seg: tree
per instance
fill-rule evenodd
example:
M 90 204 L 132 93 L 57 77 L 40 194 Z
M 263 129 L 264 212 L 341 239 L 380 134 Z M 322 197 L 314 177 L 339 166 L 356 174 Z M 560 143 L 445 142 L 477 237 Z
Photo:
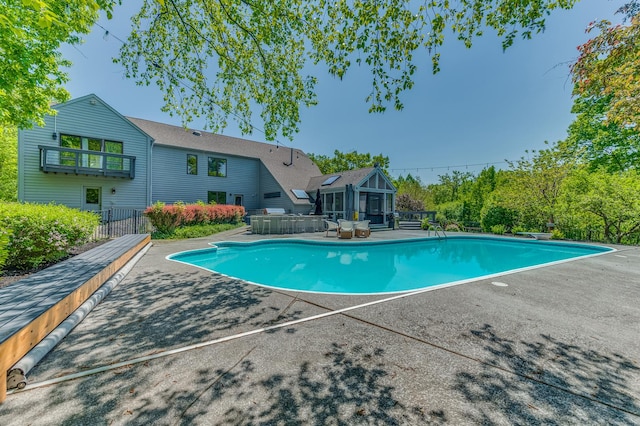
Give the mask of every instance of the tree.
M 575 167 L 575 160 L 559 145 L 555 145 L 550 148 L 537 151 L 533 151 L 534 155 L 531 160 L 523 158 L 515 162 L 509 162 L 511 169 L 505 176 L 505 181 L 497 185 L 492 197 L 492 204 L 506 209 L 518 211 L 521 224 L 528 228 L 543 228 L 546 223 L 555 223 L 555 218 L 563 186 L 563 182 Z
M 377 164 L 388 177 L 389 158 L 380 154 L 372 157 L 369 153 L 361 154 L 356 151 L 345 153 L 335 150 L 334 157 L 330 157 L 322 155 L 316 155 L 312 153 L 308 154 L 309 158 L 318 166 L 322 174 L 328 174 L 368 167 L 372 167 Z
M 396 205 L 399 210 L 416 211 L 424 210 L 426 206 L 434 207 L 433 198 L 431 193 L 421 181 L 420 177 L 414 177 L 409 173 L 406 178 L 401 175 L 396 179 L 393 182 L 397 190 L 397 194 Z M 398 205 L 404 203 L 402 208 Z
M 389 105 L 402 110 L 401 94 L 413 87 L 419 53 L 432 58 L 432 72 L 439 72 L 440 47 L 449 33 L 470 48 L 475 37 L 480 36 L 486 28 L 495 30 L 502 39 L 503 48 L 510 46 L 516 37 L 528 38 L 545 29 L 545 15 L 558 8 L 570 9 L 577 0 L 456 0 L 436 0 L 420 3 L 403 0 L 354 1 L 340 0 L 294 0 L 282 1 L 260 0 L 145 0 L 139 12 L 133 19 L 133 29 L 117 60 L 124 66 L 126 75 L 142 85 L 157 84 L 165 94 L 163 110 L 180 115 L 186 124 L 195 116 L 204 117 L 212 131 L 218 131 L 226 126 L 229 117 L 236 119 L 242 132 L 252 132 L 252 110 L 258 109 L 263 120 L 266 139 L 272 140 L 279 134 L 291 138 L 298 129 L 300 107 L 314 105 L 317 101 L 315 93 L 316 76 L 304 75 L 308 63 L 325 65 L 330 75 L 342 79 L 353 65 L 366 67 L 371 72 L 371 90 L 366 99 L 371 112 L 384 112 Z
M 17 198 L 17 128 L 0 128 L 0 201 L 15 201 Z
M 68 74 L 62 69 L 69 66 L 70 62 L 64 59 L 58 51 L 61 43 L 78 44 L 81 40 L 77 35 L 88 33 L 98 17 L 99 8 L 110 14 L 115 0 L 77 0 L 73 1 L 51 0 L 23 0 L 21 1 L 3 1 L 0 7 L 0 80 L 0 124 L 6 126 L 31 127 L 33 123 L 42 124 L 44 115 L 55 113 L 50 107 L 52 101 L 64 102 L 69 98 L 69 94 L 62 86 L 68 79 Z
M 618 12 L 626 15 L 628 25 L 618 25 L 614 26 L 608 21 L 592 22 L 587 29 L 587 34 L 597 29 L 600 33 L 578 48 L 580 52 L 578 59 L 571 67 L 572 78 L 575 84 L 574 94 L 586 99 L 593 98 L 597 99 L 606 98 L 609 104 L 606 114 L 607 120 L 620 126 L 634 129 L 639 132 L 638 121 L 640 117 L 640 80 L 638 76 L 640 61 L 640 4 L 635 0 L 621 8 Z
M 635 169 L 616 173 L 609 173 L 602 169 L 593 172 L 582 170 L 576 172 L 567 182 L 566 192 L 569 206 L 578 211 L 590 214 L 599 219 L 602 225 L 605 241 L 621 243 L 624 238 L 632 234 L 640 232 L 640 175 Z
M 614 122 L 606 120 L 606 115 L 610 110 L 612 95 L 601 97 L 577 97 L 574 102 L 572 112 L 577 114 L 573 123 L 569 126 L 567 138 L 564 143 L 574 154 L 578 158 L 588 164 L 591 170 L 603 167 L 610 172 L 621 171 L 631 168 L 640 168 L 640 134 L 636 129 L 620 125 Z
M 461 195 L 471 184 L 474 178 L 473 174 L 469 172 L 462 172 L 455 170 L 450 174 L 438 175 L 440 183 L 429 185 L 429 188 L 433 194 L 434 201 L 437 205 L 449 202 L 461 201 Z

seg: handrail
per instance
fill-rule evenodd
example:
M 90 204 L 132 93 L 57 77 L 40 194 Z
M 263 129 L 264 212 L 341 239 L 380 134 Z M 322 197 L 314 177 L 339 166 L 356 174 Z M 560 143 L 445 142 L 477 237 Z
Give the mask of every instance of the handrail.
M 115 177 L 122 177 L 131 179 L 135 179 L 135 156 L 87 150 L 39 145 L 40 155 L 40 168 L 44 173 L 53 172 L 57 172 Z

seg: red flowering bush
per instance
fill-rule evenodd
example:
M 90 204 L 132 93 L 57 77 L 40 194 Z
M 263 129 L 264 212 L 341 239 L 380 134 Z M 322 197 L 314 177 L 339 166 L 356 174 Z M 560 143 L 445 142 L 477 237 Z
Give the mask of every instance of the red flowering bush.
M 153 206 L 148 207 L 144 212 L 158 232 L 164 234 L 172 234 L 178 226 L 183 226 L 221 224 L 235 224 L 240 223 L 245 213 L 244 207 L 232 205 L 208 204 L 201 203 L 191 204 L 177 203 L 173 205 L 166 205 L 160 202 L 156 202 Z

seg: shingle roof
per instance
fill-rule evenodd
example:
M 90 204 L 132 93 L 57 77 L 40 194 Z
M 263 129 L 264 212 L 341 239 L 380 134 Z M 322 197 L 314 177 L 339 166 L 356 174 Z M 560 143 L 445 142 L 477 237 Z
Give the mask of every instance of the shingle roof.
M 282 187 L 292 201 L 296 204 L 308 204 L 309 200 L 301 200 L 296 198 L 290 190 L 307 188 L 310 176 L 316 176 L 320 174 L 318 167 L 310 160 L 304 152 L 298 149 L 285 147 L 238 138 L 201 131 L 188 130 L 182 127 L 165 124 L 136 118 L 126 117 L 133 123 L 153 138 L 156 144 L 192 150 L 249 158 L 259 159 Z M 198 137 L 194 132 L 200 133 Z
M 333 188 L 342 188 L 349 184 L 357 185 L 375 169 L 374 167 L 369 167 L 360 169 L 344 171 L 330 174 L 312 177 L 306 187 L 306 191 L 313 194 L 318 188 L 322 189 Z M 329 185 L 322 185 L 323 182 L 331 176 L 339 176 L 341 177 Z

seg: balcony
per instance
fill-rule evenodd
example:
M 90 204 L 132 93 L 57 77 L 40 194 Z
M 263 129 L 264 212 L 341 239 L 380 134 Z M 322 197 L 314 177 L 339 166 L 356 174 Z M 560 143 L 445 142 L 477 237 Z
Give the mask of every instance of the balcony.
M 48 146 L 39 146 L 40 152 L 40 169 L 46 173 L 72 173 L 78 175 L 89 175 L 135 179 L 135 163 L 136 157 L 119 154 Z

